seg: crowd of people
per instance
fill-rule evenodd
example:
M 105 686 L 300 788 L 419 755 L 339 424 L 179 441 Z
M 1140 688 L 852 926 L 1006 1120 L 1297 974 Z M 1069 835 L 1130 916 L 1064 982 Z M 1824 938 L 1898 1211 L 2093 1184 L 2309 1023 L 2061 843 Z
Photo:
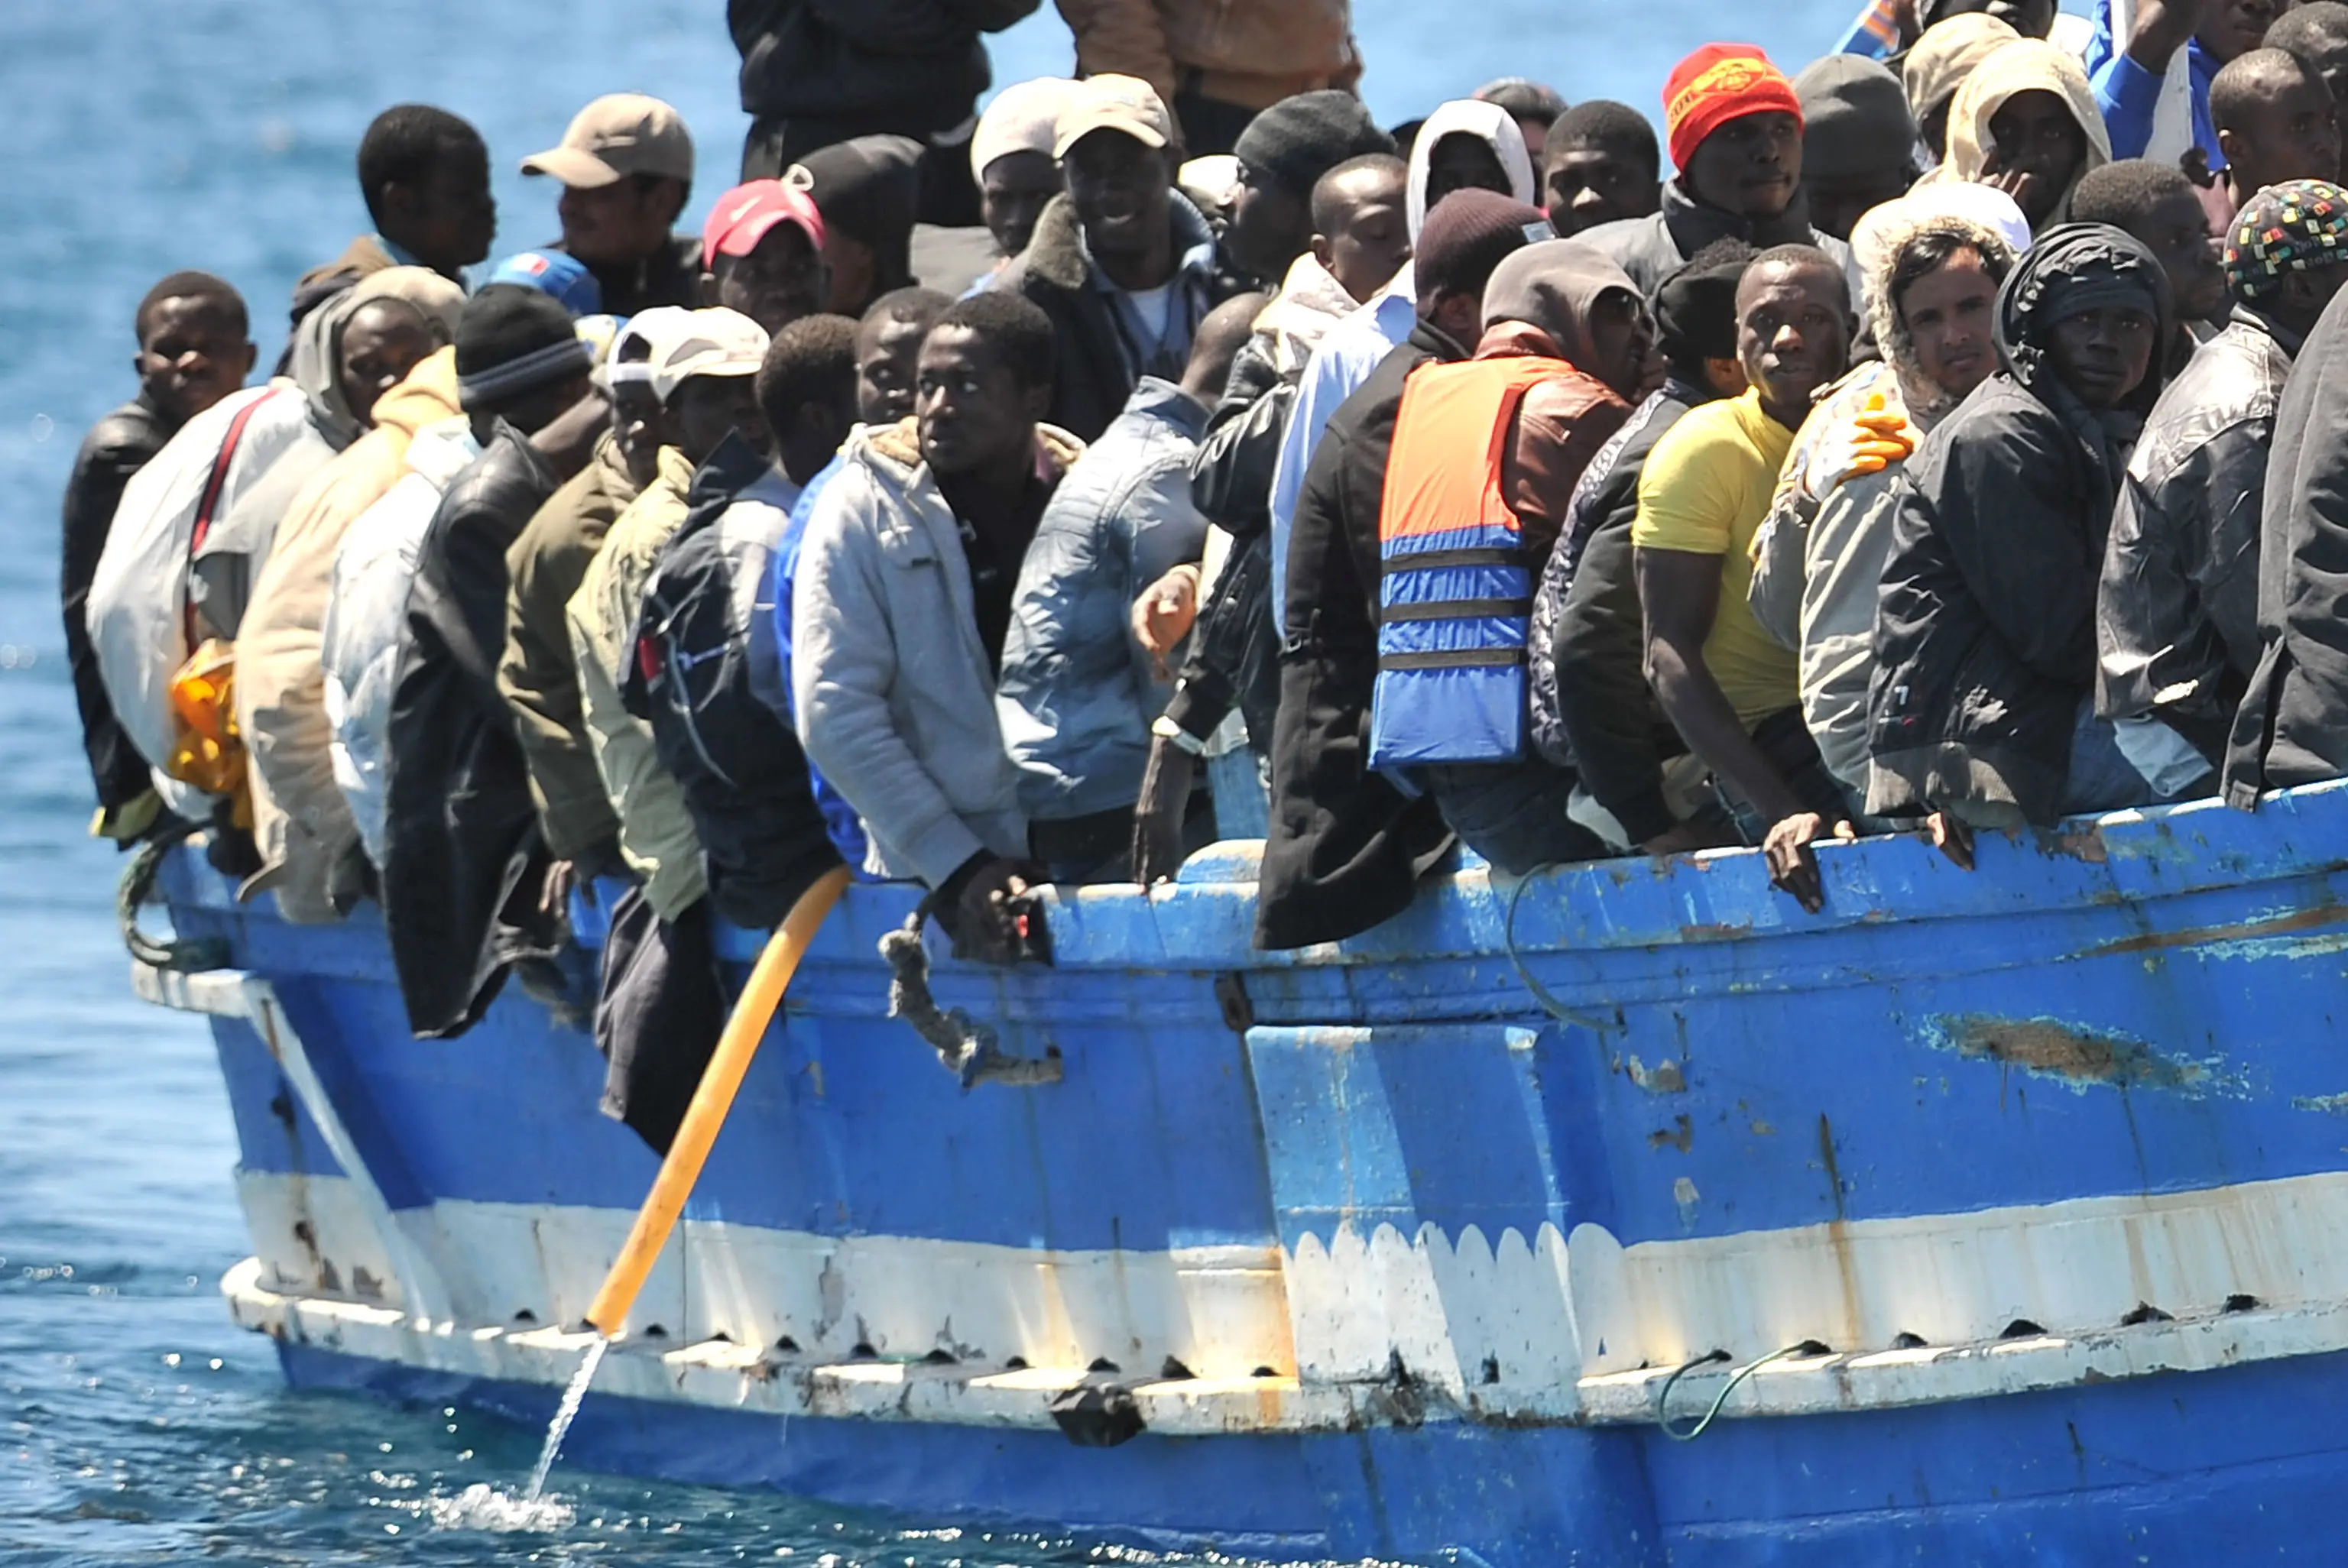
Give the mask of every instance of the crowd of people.
M 613 1065 L 608 1108 L 664 1144 L 724 1017 L 716 926 L 770 926 L 832 867 L 919 883 L 960 953 L 1000 963 L 1033 951 L 1023 901 L 1042 883 L 1157 882 L 1211 840 L 1262 838 L 1257 941 L 1283 948 L 1347 938 L 1402 910 L 1424 876 L 1474 855 L 1506 874 L 1612 856 L 1756 845 L 1790 896 L 1818 907 L 1818 840 L 1921 826 L 1964 865 L 1974 832 L 2221 794 L 2250 809 L 2264 790 L 2348 774 L 2348 313 L 2347 6 L 2326 0 L 2137 0 L 2132 34 L 2064 36 L 2048 0 L 1884 0 L 1835 52 L 1789 77 L 1753 46 L 1707 43 L 1661 84 L 1662 138 L 1639 109 L 1508 79 L 1385 128 L 1364 108 L 1344 0 L 1064 0 L 1080 76 L 987 87 L 983 39 L 1037 2 L 734 0 L 748 143 L 697 236 L 674 232 L 697 178 L 695 144 L 673 108 L 631 92 L 596 98 L 521 169 L 559 185 L 561 242 L 486 267 L 497 225 L 483 139 L 453 114 L 404 104 L 373 121 L 356 159 L 370 231 L 300 282 L 278 373 L 260 385 L 247 303 L 217 276 L 174 272 L 136 308 L 139 395 L 89 434 L 65 502 L 65 618 L 103 834 L 127 844 L 201 825 L 213 863 L 303 923 L 379 903 L 414 1032 L 463 1031 L 509 977 L 592 1026 Z

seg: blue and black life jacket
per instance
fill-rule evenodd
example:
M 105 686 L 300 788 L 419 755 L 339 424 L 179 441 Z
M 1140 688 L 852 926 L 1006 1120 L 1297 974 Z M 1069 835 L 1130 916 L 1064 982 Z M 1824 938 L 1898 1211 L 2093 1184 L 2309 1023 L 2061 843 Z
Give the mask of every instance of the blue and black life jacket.
M 1368 760 L 1372 767 L 1513 761 L 1525 755 L 1527 727 L 1526 652 L 1535 565 L 1527 559 L 1519 519 L 1505 498 L 1501 467 L 1518 405 L 1532 386 L 1576 372 L 1564 361 L 1532 355 L 1424 366 L 1406 384 L 1385 477 L 1379 522 L 1381 569 L 1379 648 Z

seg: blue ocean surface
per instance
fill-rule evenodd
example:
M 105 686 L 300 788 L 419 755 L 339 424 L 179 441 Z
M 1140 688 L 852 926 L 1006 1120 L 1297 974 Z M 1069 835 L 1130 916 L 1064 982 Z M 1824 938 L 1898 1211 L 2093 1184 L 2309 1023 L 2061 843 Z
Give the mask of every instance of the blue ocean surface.
M 555 142 L 573 108 L 598 92 L 641 88 L 675 102 L 697 137 L 705 170 L 691 219 L 729 181 L 744 128 L 721 5 L 676 0 L 577 0 L 564 6 L 458 0 L 14 0 L 0 7 L 0 92 L 17 130 L 0 185 L 0 995 L 9 1016 L 0 1033 L 0 1564 L 751 1562 L 924 1565 L 1148 1560 L 1079 1540 L 1006 1538 L 795 1501 L 556 1471 L 571 1522 L 554 1532 L 494 1533 L 458 1501 L 470 1487 L 519 1490 L 541 1435 L 473 1417 L 283 1389 L 268 1343 L 232 1328 L 216 1282 L 249 1249 L 230 1181 L 236 1153 L 204 1026 L 132 1001 L 112 906 L 119 859 L 84 834 L 90 804 L 56 610 L 57 499 L 83 428 L 133 391 L 131 310 L 149 282 L 177 267 L 224 273 L 251 301 L 265 364 L 280 345 L 292 281 L 366 227 L 350 168 L 370 114 L 401 98 L 439 102 L 480 126 L 497 159 L 500 254 L 555 237 L 552 189 L 514 172 L 518 158 Z M 1761 43 L 1790 68 L 1827 46 L 1855 9 L 1852 0 L 1791 0 L 1733 9 L 1704 0 L 1357 1 L 1368 101 L 1391 122 L 1504 74 L 1546 78 L 1572 98 L 1615 96 L 1651 112 L 1671 60 L 1725 28 Z M 1069 68 L 1072 46 L 1051 6 L 997 42 L 997 81 Z

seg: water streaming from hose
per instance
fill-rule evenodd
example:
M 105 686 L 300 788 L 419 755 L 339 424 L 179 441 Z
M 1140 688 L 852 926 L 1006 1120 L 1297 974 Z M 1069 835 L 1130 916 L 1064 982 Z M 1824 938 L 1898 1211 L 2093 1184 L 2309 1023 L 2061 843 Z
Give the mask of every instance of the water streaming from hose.
M 523 1500 L 526 1508 L 538 1502 L 567 1433 L 577 1416 L 592 1378 L 612 1341 L 599 1333 L 588 1348 L 582 1362 L 570 1383 L 553 1418 Z
M 537 1503 L 568 1430 L 576 1418 L 599 1364 L 625 1320 L 655 1260 L 665 1246 L 726 1121 L 749 1064 L 809 943 L 850 880 L 847 868 L 839 866 L 804 891 L 766 945 L 728 1020 L 620 1256 L 614 1261 L 586 1316 L 595 1337 L 558 1407 L 524 1499 L 524 1507 Z

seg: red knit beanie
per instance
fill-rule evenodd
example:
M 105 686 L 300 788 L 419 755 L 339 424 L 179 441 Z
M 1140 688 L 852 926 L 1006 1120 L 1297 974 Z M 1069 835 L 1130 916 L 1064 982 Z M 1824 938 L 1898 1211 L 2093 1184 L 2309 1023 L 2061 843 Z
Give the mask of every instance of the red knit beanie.
M 1801 121 L 1800 103 L 1792 85 L 1756 46 L 1715 43 L 1703 46 L 1678 64 L 1666 80 L 1663 97 L 1669 149 L 1674 167 L 1684 174 L 1698 146 L 1714 131 L 1733 119 L 1764 112 L 1784 112 Z

